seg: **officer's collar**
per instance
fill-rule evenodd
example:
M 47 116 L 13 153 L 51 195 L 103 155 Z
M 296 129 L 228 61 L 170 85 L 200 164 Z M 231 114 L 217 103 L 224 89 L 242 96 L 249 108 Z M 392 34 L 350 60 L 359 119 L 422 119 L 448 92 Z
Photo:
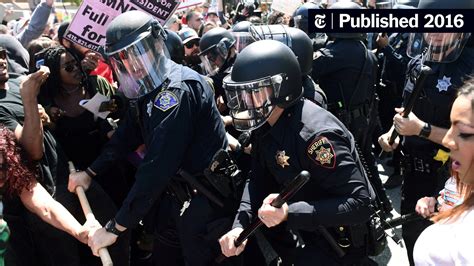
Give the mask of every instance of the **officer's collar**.
M 297 101 L 297 103 L 289 108 L 284 109 L 284 111 L 273 126 L 271 128 L 269 132 L 274 139 L 280 144 L 284 142 L 285 132 L 290 128 L 294 128 L 301 119 L 301 117 L 294 117 L 297 115 L 302 113 L 296 110 L 301 109 L 302 103 L 301 101 Z
M 181 65 L 177 64 L 170 60 L 169 65 L 170 63 L 168 79 L 170 80 L 170 82 L 168 86 L 174 88 L 181 88 L 182 74 L 182 69 L 183 67 Z

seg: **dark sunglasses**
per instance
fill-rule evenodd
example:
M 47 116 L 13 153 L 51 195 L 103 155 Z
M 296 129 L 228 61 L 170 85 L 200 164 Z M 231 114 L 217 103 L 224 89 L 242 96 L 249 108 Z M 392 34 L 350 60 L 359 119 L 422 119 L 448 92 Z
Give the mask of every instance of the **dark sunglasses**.
M 0 59 L 6 59 L 7 57 L 7 50 L 2 48 L 0 48 Z
M 199 40 L 192 40 L 190 41 L 185 44 L 184 44 L 186 48 L 190 49 L 194 47 L 192 46 L 199 46 Z

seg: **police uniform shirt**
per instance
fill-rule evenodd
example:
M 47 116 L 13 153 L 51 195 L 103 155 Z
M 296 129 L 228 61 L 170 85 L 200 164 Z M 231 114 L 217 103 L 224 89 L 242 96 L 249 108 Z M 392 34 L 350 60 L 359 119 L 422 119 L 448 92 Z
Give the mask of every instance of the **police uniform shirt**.
M 165 189 L 169 181 L 180 168 L 192 174 L 202 173 L 203 169 L 207 167 L 217 150 L 224 149 L 227 145 L 224 128 L 213 98 L 213 94 L 206 81 L 200 75 L 186 67 L 172 63 L 170 74 L 164 85 L 141 97 L 137 100 L 138 112 L 131 107 L 124 122 L 117 130 L 97 160 L 91 165 L 91 169 L 97 173 L 103 172 L 107 167 L 111 167 L 117 158 L 122 158 L 135 149 L 141 144 L 145 144 L 147 152 L 143 161 L 137 170 L 135 182 L 116 217 L 118 223 L 126 227 L 134 227 L 153 205 L 155 201 Z
M 329 109 L 333 109 L 331 105 L 340 102 L 343 104 L 342 108 L 346 108 L 350 104 L 352 108 L 364 103 L 373 96 L 375 90 L 374 86 L 377 68 L 377 60 L 374 54 L 367 50 L 361 41 L 350 39 L 337 39 L 315 53 L 313 64 L 311 77 L 319 84 L 322 90 L 326 93 Z M 359 88 L 355 93 L 355 87 L 358 82 L 360 76 Z M 365 61 L 366 67 L 363 71 Z
M 286 225 L 288 229 L 315 231 L 318 225 L 324 225 L 328 226 L 358 224 L 367 221 L 369 217 L 369 207 L 370 198 L 365 177 L 362 173 L 355 150 L 354 140 L 351 135 L 341 122 L 328 112 L 308 100 L 301 100 L 293 107 L 285 111 L 272 128 L 262 136 L 258 136 L 253 144 L 253 174 L 246 186 L 238 213 L 234 222 L 234 227 L 245 227 L 261 205 L 264 198 L 272 193 L 277 193 L 302 170 L 308 170 L 311 175 L 310 181 L 296 194 L 289 204 L 289 211 Z
M 472 74 L 474 67 L 474 49 L 466 46 L 457 60 L 450 63 L 440 63 L 424 62 L 433 69 L 433 73 L 427 76 L 423 88 L 416 101 L 412 111 L 415 115 L 423 121 L 437 127 L 446 128 L 450 128 L 450 112 L 459 87 L 461 87 L 466 79 Z M 404 137 L 404 146 L 408 145 L 412 147 L 410 150 L 423 150 L 429 153 L 432 149 L 436 150 L 442 146 L 420 137 L 415 136 Z M 405 105 L 415 85 L 408 79 L 405 85 L 403 98 L 404 98 Z M 419 65 L 419 56 L 409 62 L 408 71 Z
M 408 42 L 409 33 L 393 33 L 389 38 L 389 44 L 382 51 L 385 57 L 383 64 L 382 74 L 382 78 L 385 83 L 392 83 L 396 90 L 394 96 L 400 97 L 403 86 L 405 82 L 405 76 L 407 65 L 410 60 L 410 58 L 406 55 L 406 51 Z

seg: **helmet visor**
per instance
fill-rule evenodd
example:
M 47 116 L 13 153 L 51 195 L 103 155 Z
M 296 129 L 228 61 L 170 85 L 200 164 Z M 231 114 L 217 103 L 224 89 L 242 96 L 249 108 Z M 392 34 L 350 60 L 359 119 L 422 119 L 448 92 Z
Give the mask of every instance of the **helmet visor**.
M 111 65 L 119 80 L 123 81 L 127 81 L 128 86 L 120 86 L 125 96 L 129 98 L 136 98 L 149 92 L 160 86 L 167 76 L 169 65 L 168 54 L 161 38 L 155 38 L 149 31 L 144 37 L 122 49 L 108 54 Z M 137 85 L 133 84 L 134 81 Z
M 232 32 L 232 34 L 234 37 L 236 41 L 235 44 L 237 54 L 238 53 L 244 49 L 247 46 L 255 41 L 254 37 L 248 32 Z
M 407 52 L 408 56 L 413 58 L 421 54 L 426 50 L 424 57 L 426 61 L 432 62 L 447 63 L 455 61 L 460 55 L 464 46 L 472 33 L 411 33 L 409 39 Z
M 210 49 L 205 53 L 200 55 L 201 60 L 202 62 L 203 70 L 205 75 L 211 76 L 215 75 L 224 64 L 226 59 L 224 55 L 220 53 L 216 47 L 214 47 Z
M 274 100 L 278 96 L 283 79 L 283 75 L 279 74 L 274 76 L 247 82 L 233 82 L 231 79 L 231 75 L 226 76 L 223 81 L 223 87 L 224 87 L 227 100 L 227 105 L 230 109 L 230 113 L 233 119 L 233 123 L 235 128 L 240 131 L 254 130 L 263 125 L 271 113 L 275 105 Z

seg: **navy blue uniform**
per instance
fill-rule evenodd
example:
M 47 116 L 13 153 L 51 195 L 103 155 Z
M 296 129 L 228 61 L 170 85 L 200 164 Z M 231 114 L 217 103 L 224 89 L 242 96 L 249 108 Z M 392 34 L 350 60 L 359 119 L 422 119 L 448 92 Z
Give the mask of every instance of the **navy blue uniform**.
M 381 77 L 384 87 L 381 87 L 378 93 L 380 97 L 380 105 L 379 112 L 382 125 L 384 132 L 389 130 L 393 123 L 393 109 L 400 106 L 403 88 L 405 83 L 405 78 L 407 66 L 410 59 L 406 54 L 406 52 L 408 41 L 408 33 L 394 33 L 389 38 L 389 44 L 385 47 L 382 50 L 384 57 L 383 65 L 381 73 Z
M 450 112 L 457 93 L 457 89 L 462 86 L 463 82 L 472 72 L 474 68 L 474 49 L 465 47 L 459 58 L 451 63 L 424 63 L 431 67 L 434 73 L 428 76 L 412 111 L 421 120 L 437 127 L 450 128 Z M 402 164 L 404 169 L 402 191 L 401 214 L 414 212 L 417 200 L 423 197 L 436 195 L 443 186 L 449 174 L 447 166 L 435 158 L 439 150 L 447 150 L 443 146 L 417 136 L 404 136 L 401 148 L 405 156 Z M 409 258 L 413 266 L 412 252 L 416 240 L 421 233 L 430 223 L 423 221 L 404 224 L 402 228 Z M 408 80 L 405 86 L 403 98 L 407 101 L 414 85 Z M 412 69 L 419 58 L 415 58 L 409 63 L 408 70 Z
M 97 173 L 101 173 L 108 167 L 112 167 L 115 161 L 144 143 L 146 147 L 147 153 L 136 174 L 136 180 L 122 206 L 116 216 L 117 223 L 131 229 L 146 215 L 160 198 L 158 214 L 162 213 L 155 223 L 160 230 L 172 226 L 176 227 L 184 258 L 189 265 L 207 265 L 217 253 L 212 254 L 210 244 L 203 242 L 202 237 L 207 234 L 207 224 L 218 216 L 205 197 L 199 194 L 193 197 L 189 208 L 180 216 L 181 203 L 169 194 L 165 192 L 170 181 L 176 174 L 178 170 L 182 169 L 193 175 L 202 175 L 203 170 L 208 166 L 214 154 L 219 150 L 227 147 L 224 128 L 213 98 L 213 93 L 208 84 L 200 75 L 186 67 L 172 63 L 170 75 L 164 85 L 137 99 L 137 110 L 131 107 L 124 122 L 117 130 L 99 158 L 91 165 L 91 169 Z M 153 255 L 167 256 L 166 252 L 161 251 Z M 218 248 L 217 239 L 213 239 L 211 244 Z
M 376 123 L 369 123 L 369 115 L 371 120 L 378 119 L 371 110 L 375 97 L 375 85 L 377 73 L 377 60 L 374 54 L 368 50 L 361 41 L 354 39 L 338 39 L 330 43 L 324 48 L 318 51 L 313 62 L 313 68 L 312 77 L 326 94 L 328 103 L 328 110 L 344 123 L 353 135 L 358 145 L 360 145 L 362 154 L 367 162 L 370 171 L 369 178 L 381 202 L 387 211 L 391 210 L 391 205 L 380 180 L 374 155 L 372 153 L 372 136 L 373 128 L 370 128 Z
M 266 231 L 267 235 L 273 247 L 286 263 L 295 263 L 295 265 L 326 265 L 358 262 L 366 258 L 364 252 L 357 253 L 366 246 L 362 243 L 355 243 L 346 251 L 350 254 L 342 260 L 338 259 L 333 250 L 328 247 L 328 243 L 317 232 L 317 226 L 336 227 L 340 225 L 351 225 L 364 223 L 369 219 L 371 195 L 370 190 L 356 152 L 353 137 L 338 119 L 309 100 L 300 100 L 296 105 L 285 110 L 273 127 L 255 131 L 255 138 L 252 144 L 252 177 L 246 185 L 239 210 L 234 223 L 234 227 L 245 227 L 254 218 L 265 197 L 272 193 L 278 193 L 285 184 L 291 180 L 302 170 L 309 170 L 311 179 L 295 196 L 289 204 L 288 221 Z M 291 235 L 300 235 L 306 244 L 305 248 L 297 247 L 297 241 Z

